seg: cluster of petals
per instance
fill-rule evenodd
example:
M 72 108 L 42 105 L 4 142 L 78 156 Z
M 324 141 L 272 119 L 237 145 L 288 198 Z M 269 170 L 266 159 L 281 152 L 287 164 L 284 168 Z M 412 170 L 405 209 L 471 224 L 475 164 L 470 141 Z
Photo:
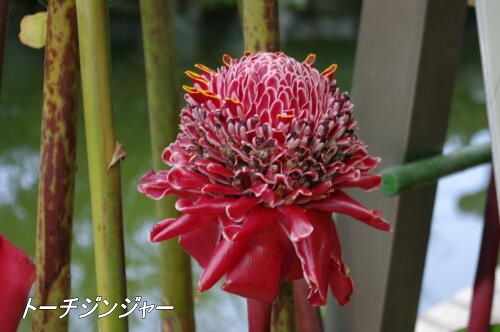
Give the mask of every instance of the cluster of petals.
M 381 177 L 370 173 L 380 161 L 370 156 L 365 145 L 356 136 L 357 123 L 352 117 L 353 106 L 346 92 L 340 92 L 334 77 L 336 64 L 321 72 L 314 68 L 315 56 L 311 53 L 302 63 L 282 53 L 259 52 L 254 54 L 246 53 L 239 60 L 223 55 L 224 66 L 216 70 L 197 64 L 198 72 L 187 71 L 193 86 L 184 86 L 186 105 L 181 111 L 181 131 L 176 140 L 163 151 L 163 160 L 171 169 L 147 172 L 142 178 L 139 191 L 156 200 L 168 195 L 178 196 L 176 207 L 181 213 L 179 217 L 167 219 L 155 224 L 149 238 L 155 242 L 179 236 L 179 243 L 204 269 L 199 281 L 199 291 L 207 290 L 225 275 L 222 287 L 226 291 L 267 303 L 275 301 L 280 282 L 304 278 L 309 286 L 308 301 L 313 305 L 325 305 L 329 287 L 340 305 L 347 304 L 354 287 L 344 263 L 332 213 L 345 214 L 378 229 L 389 230 L 390 226 L 381 216 L 379 211 L 366 208 L 345 193 L 344 189 L 357 187 L 366 190 L 377 189 L 381 183 Z
M 32 261 L 24 252 L 13 245 L 0 233 L 0 321 L 1 331 L 10 332 L 15 332 L 23 315 L 30 289 L 35 279 L 35 267 Z

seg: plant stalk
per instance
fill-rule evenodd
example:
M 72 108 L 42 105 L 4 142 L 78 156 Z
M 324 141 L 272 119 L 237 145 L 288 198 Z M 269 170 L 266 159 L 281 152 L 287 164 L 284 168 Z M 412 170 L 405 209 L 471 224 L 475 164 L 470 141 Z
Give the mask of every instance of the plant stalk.
M 107 3 L 105 0 L 76 0 L 81 67 L 83 102 L 90 184 L 93 226 L 97 295 L 108 301 L 111 305 L 118 302 L 118 307 L 109 315 L 99 320 L 99 331 L 104 332 L 116 332 L 127 331 L 128 327 L 127 317 L 118 318 L 119 315 L 125 313 L 120 304 L 125 303 L 126 293 L 126 287 L 120 175 L 120 161 L 125 155 L 122 145 L 115 141 L 111 102 L 110 72 L 109 30 Z M 102 314 L 110 310 L 104 305 L 99 305 L 98 312 Z
M 1 90 L 1 86 L 3 74 L 3 69 L 5 49 L 5 41 L 7 28 L 9 8 L 9 0 L 4 0 L 0 1 L 0 88 Z
M 295 312 L 295 317 L 296 331 L 323 332 L 323 325 L 319 307 L 315 307 L 311 306 L 307 300 L 308 287 L 304 279 L 300 280 L 293 281 L 293 285 Z
M 381 189 L 382 193 L 389 196 L 399 194 L 431 183 L 436 181 L 441 177 L 447 175 L 484 163 L 491 161 L 491 144 L 487 143 L 481 145 L 464 147 L 450 154 L 436 156 L 416 161 L 397 167 L 387 169 L 381 172 L 383 183 Z
M 495 270 L 497 262 L 498 251 L 500 243 L 500 229 L 499 216 L 495 186 L 493 174 L 492 174 L 489 185 L 485 213 L 484 225 L 480 251 L 475 281 L 468 327 L 467 331 L 472 332 L 477 332 L 488 331 L 489 327 L 492 308 L 495 279 Z
M 241 0 L 241 10 L 243 21 L 244 49 L 251 52 L 265 51 L 274 52 L 280 50 L 279 22 L 278 7 L 278 1 L 274 0 Z
M 76 165 L 76 111 L 78 63 L 76 12 L 74 0 L 51 1 L 48 6 L 47 36 L 45 52 L 44 84 L 41 138 L 40 167 L 37 220 L 36 263 L 35 305 L 57 305 L 64 304 L 64 299 L 70 298 L 70 270 L 74 185 Z M 33 314 L 33 331 L 68 331 L 68 316 L 59 318 L 66 310 L 59 308 L 55 310 L 36 310 Z
M 277 302 L 273 304 L 273 313 L 271 331 L 274 332 L 291 332 L 295 331 L 294 299 L 293 286 L 292 282 L 285 282 L 280 285 L 279 297 Z
M 173 7 L 170 0 L 140 0 L 140 6 L 144 48 L 150 131 L 154 169 L 166 168 L 161 158 L 163 149 L 176 138 L 178 130 L 178 115 L 179 103 L 175 38 Z M 180 331 L 189 332 L 195 330 L 193 307 L 191 266 L 189 257 L 179 245 L 177 239 L 160 242 L 160 270 L 162 294 L 162 303 L 166 305 L 175 305 L 175 311 L 162 311 L 162 331 Z M 170 196 L 156 203 L 156 211 L 159 219 L 164 219 L 178 215 L 174 205 L 174 198 Z
M 272 305 L 251 299 L 247 299 L 247 306 L 248 328 L 248 332 L 266 332 L 270 331 L 271 323 Z

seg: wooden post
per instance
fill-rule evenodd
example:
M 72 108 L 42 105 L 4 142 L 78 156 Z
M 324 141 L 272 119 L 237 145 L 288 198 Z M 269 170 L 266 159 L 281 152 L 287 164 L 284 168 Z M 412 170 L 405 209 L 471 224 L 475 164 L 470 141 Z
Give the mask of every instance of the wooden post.
M 465 17 L 466 2 L 462 0 L 407 0 L 365 0 L 363 4 L 352 91 L 356 118 L 360 124 L 360 137 L 369 147 L 370 154 L 383 157 L 381 169 L 435 154 L 440 152 L 445 136 Z M 392 222 L 395 229 L 394 234 L 377 232 L 344 217 L 338 218 L 346 265 L 350 267 L 356 286 L 356 290 L 348 307 L 339 310 L 340 319 L 343 323 L 339 331 L 412 331 L 415 322 L 435 193 L 435 185 L 431 185 L 394 198 L 383 197 L 381 193 L 358 194 L 357 198 L 369 207 L 382 209 L 385 217 Z
M 500 22 L 497 15 L 500 11 L 500 2 L 495 0 L 476 0 L 476 12 L 479 35 L 484 80 L 487 103 L 487 107 L 488 119 L 492 143 L 493 165 L 494 169 L 497 197 L 500 197 L 500 95 L 499 91 L 500 73 L 500 38 L 497 37 L 500 30 Z

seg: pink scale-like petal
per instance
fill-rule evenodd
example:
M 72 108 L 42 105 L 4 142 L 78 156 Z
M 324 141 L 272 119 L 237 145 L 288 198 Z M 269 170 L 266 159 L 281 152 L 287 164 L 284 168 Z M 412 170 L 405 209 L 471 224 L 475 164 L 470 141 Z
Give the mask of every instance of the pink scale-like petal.
M 245 253 L 248 248 L 248 242 L 244 241 L 233 241 L 222 238 L 218 245 L 213 251 L 211 256 L 200 277 L 198 290 L 202 292 L 210 288 L 225 274 L 231 269 L 232 269 Z
M 201 196 L 198 201 L 192 202 L 194 201 L 180 199 L 177 201 L 175 206 L 177 210 L 184 213 L 197 214 L 213 214 L 220 215 L 225 213 L 226 206 L 227 206 L 235 200 L 234 198 L 223 197 L 219 197 Z
M 153 182 L 141 184 L 137 187 L 138 191 L 143 194 L 155 200 L 158 200 L 169 194 L 170 190 L 169 186 L 168 188 L 168 184 L 166 181 L 162 183 L 160 182 Z
M 231 186 L 220 184 L 207 184 L 202 187 L 201 191 L 204 193 L 222 195 L 239 195 L 243 192 Z
M 205 227 L 184 234 L 179 237 L 179 243 L 188 254 L 195 258 L 198 263 L 201 267 L 205 268 L 208 264 L 220 238 L 220 229 L 218 223 L 210 223 Z
M 230 204 L 226 208 L 226 215 L 232 220 L 237 222 L 242 221 L 247 211 L 251 209 L 260 203 L 260 198 L 255 197 L 242 196 Z
M 312 209 L 316 209 L 348 215 L 375 228 L 386 231 L 391 230 L 390 224 L 380 216 L 380 211 L 376 210 L 371 210 L 363 206 L 351 198 L 346 194 L 340 190 L 338 190 L 328 197 L 322 200 L 309 203 L 304 206 L 305 208 Z
M 307 217 L 314 226 L 314 231 L 308 236 L 295 243 L 295 248 L 298 256 L 302 264 L 304 276 L 310 287 L 308 299 L 311 304 L 316 306 L 325 304 L 327 299 L 327 294 L 329 281 L 330 265 L 330 255 L 328 254 L 331 250 L 330 232 L 332 220 L 330 214 L 321 211 L 309 210 L 307 213 Z
M 7 332 L 15 332 L 22 317 L 25 309 L 30 289 L 35 279 L 35 266 L 29 257 L 24 252 L 13 245 L 0 233 L 0 322 L 1 330 Z
M 352 187 L 360 188 L 367 191 L 377 189 L 381 186 L 382 182 L 382 180 L 381 176 L 374 174 L 363 174 L 365 175 L 361 175 L 359 179 L 355 182 L 347 182 L 340 185 L 337 185 L 338 188 L 354 188 Z
M 344 265 L 333 262 L 332 264 L 330 281 L 330 285 L 333 294 L 337 301 L 339 305 L 343 306 L 349 303 L 350 296 L 354 290 L 354 285 L 352 279 L 346 274 Z
M 168 181 L 171 186 L 175 189 L 182 190 L 200 190 L 204 185 L 210 183 L 207 177 L 197 172 L 189 170 L 185 168 L 180 168 L 174 167 L 169 171 L 168 176 Z
M 265 232 L 249 246 L 245 253 L 238 261 L 227 273 L 226 280 L 222 287 L 225 291 L 266 303 L 272 303 L 277 297 L 282 271 L 282 264 L 284 253 L 283 248 L 276 241 L 273 232 Z
M 217 163 L 209 163 L 207 166 L 207 170 L 212 173 L 218 174 L 227 177 L 231 177 L 234 175 L 232 171 L 231 171 L 225 167 Z
M 185 233 L 190 232 L 199 228 L 204 228 L 208 223 L 216 221 L 218 219 L 213 215 L 196 215 L 185 213 L 180 216 L 176 218 L 169 218 L 159 222 L 154 225 L 149 235 L 150 241 L 155 242 L 166 240 Z
M 231 238 L 231 240 L 239 240 L 248 241 L 259 234 L 261 232 L 268 228 L 282 219 L 282 215 L 274 209 L 264 207 L 260 206 L 256 206 L 249 211 L 246 216 L 240 228 L 234 234 Z
M 310 235 L 313 232 L 314 228 L 309 219 L 302 208 L 294 205 L 285 205 L 277 208 L 280 213 L 286 218 L 290 225 L 290 238 L 294 243 L 303 239 Z

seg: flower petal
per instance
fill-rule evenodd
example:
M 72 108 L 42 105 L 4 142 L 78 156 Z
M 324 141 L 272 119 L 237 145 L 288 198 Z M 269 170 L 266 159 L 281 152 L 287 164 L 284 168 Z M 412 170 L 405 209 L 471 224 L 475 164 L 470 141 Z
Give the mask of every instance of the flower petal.
M 310 235 L 314 230 L 313 226 L 303 210 L 299 207 L 294 205 L 289 205 L 287 206 L 282 206 L 278 207 L 278 211 L 287 219 L 290 224 L 290 238 L 292 242 L 296 242 Z
M 29 257 L 21 250 L 11 244 L 4 236 L 0 234 L 0 320 L 3 331 L 12 332 L 16 331 L 26 306 L 28 296 L 31 286 L 35 279 L 35 266 Z
M 326 198 L 319 201 L 316 201 L 305 204 L 304 207 L 310 209 L 316 209 L 348 215 L 360 221 L 380 230 L 388 231 L 391 230 L 390 224 L 380 216 L 381 212 L 378 210 L 371 210 L 361 205 L 346 194 L 340 190 L 338 190 Z
M 203 268 L 207 266 L 220 237 L 220 231 L 217 223 L 209 223 L 205 228 L 201 228 L 191 232 L 183 234 L 179 238 L 179 244 L 183 247 L 186 252 L 196 259 L 196 260 Z
M 202 292 L 210 288 L 226 273 L 235 266 L 235 265 L 245 253 L 248 247 L 248 242 L 244 241 L 233 241 L 222 238 L 221 240 L 213 252 L 205 268 L 200 277 L 198 290 Z
M 331 250 L 330 231 L 333 222 L 329 213 L 315 210 L 310 210 L 306 212 L 308 218 L 314 226 L 314 230 L 311 235 L 295 243 L 296 252 L 302 264 L 304 276 L 310 288 L 308 296 L 308 299 L 311 304 L 316 306 L 325 304 L 327 299 L 327 295 L 330 271 L 330 255 L 328 254 Z
M 260 198 L 243 196 L 238 199 L 226 207 L 226 213 L 229 218 L 237 222 L 243 220 L 244 217 L 248 210 L 252 209 L 255 206 L 260 202 Z
M 212 215 L 196 215 L 185 213 L 180 216 L 176 218 L 169 218 L 159 222 L 155 224 L 149 234 L 149 239 L 153 242 L 157 242 L 167 240 L 180 235 L 184 233 L 190 232 L 199 228 L 204 228 L 208 223 L 216 221 L 218 219 Z
M 272 303 L 277 297 L 282 271 L 282 263 L 284 254 L 283 247 L 275 240 L 274 231 L 267 231 L 259 236 L 248 248 L 243 256 L 238 261 L 227 273 L 226 280 L 221 289 L 242 296 L 267 303 Z
M 194 202 L 190 200 L 186 199 L 180 199 L 176 202 L 175 206 L 177 210 L 184 213 L 197 214 L 215 214 L 220 215 L 224 214 L 227 206 L 235 200 L 234 198 L 221 197 L 201 196 L 198 200 Z
M 188 169 L 181 167 L 173 167 L 168 173 L 168 181 L 172 188 L 180 190 L 195 190 L 200 191 L 203 185 L 210 183 L 207 177 L 197 172 L 188 170 Z
M 253 208 L 249 211 L 242 224 L 238 231 L 233 234 L 230 240 L 238 240 L 249 241 L 256 236 L 265 229 L 281 220 L 283 216 L 274 209 L 258 206 Z

